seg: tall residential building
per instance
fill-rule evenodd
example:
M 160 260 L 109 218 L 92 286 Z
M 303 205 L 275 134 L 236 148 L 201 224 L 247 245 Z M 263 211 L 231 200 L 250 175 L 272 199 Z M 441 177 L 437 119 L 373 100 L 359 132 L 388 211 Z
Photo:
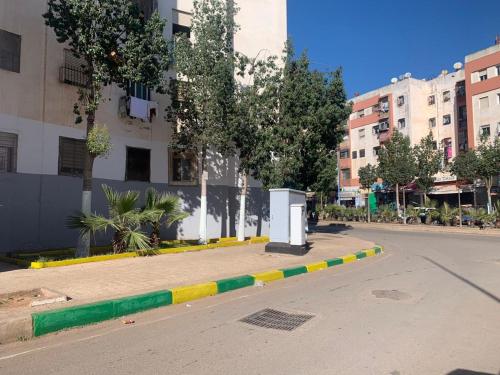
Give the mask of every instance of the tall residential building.
M 389 139 L 395 129 L 408 136 L 414 146 L 431 131 L 438 147 L 444 152 L 443 165 L 447 164 L 460 152 L 476 146 L 482 134 L 487 134 L 492 138 L 498 136 L 500 131 L 500 43 L 491 47 L 465 57 L 465 68 L 461 62 L 454 65 L 455 71 L 449 72 L 445 70 L 438 76 L 430 80 L 414 79 L 409 73 L 391 80 L 391 84 L 353 98 L 353 111 L 348 122 L 348 136 L 340 146 L 340 200 L 350 204 L 362 204 L 358 172 L 360 168 L 368 164 L 376 165 L 378 152 L 385 142 Z M 456 194 L 456 179 L 447 172 L 437 174 L 433 194 Z
M 85 124 L 76 125 L 72 109 L 77 97 L 77 90 L 84 77 L 79 60 L 63 45 L 57 42 L 54 32 L 44 24 L 42 15 L 47 9 L 47 0 L 12 1 L 0 0 L 0 239 L 0 252 L 15 250 L 71 246 L 75 245 L 76 233 L 65 228 L 65 217 L 80 208 L 81 200 Z M 198 238 L 200 191 L 198 183 L 198 163 L 196 155 L 186 152 L 181 154 L 171 151 L 173 126 L 163 119 L 171 98 L 156 93 L 140 85 L 130 85 L 125 90 L 111 84 L 103 89 L 104 101 L 96 116 L 96 122 L 106 124 L 110 131 L 113 148 L 108 157 L 96 160 L 93 173 L 94 183 L 93 211 L 104 212 L 106 205 L 100 186 L 105 183 L 121 191 L 130 189 L 143 191 L 150 186 L 180 195 L 191 216 L 167 235 L 183 238 Z M 250 57 L 281 54 L 287 38 L 287 17 L 286 0 L 237 0 L 240 10 L 235 19 L 240 28 L 235 36 L 234 45 L 236 50 Z M 236 230 L 238 205 L 238 185 L 237 160 L 212 155 L 210 159 L 208 181 L 208 236 L 215 237 L 234 235 Z M 168 21 L 164 34 L 168 40 L 174 33 L 190 33 L 192 0 L 135 0 L 147 16 L 155 9 Z M 247 233 L 253 235 L 267 233 L 267 195 L 263 193 L 256 181 L 251 181 L 248 212 Z M 130 103 L 146 103 L 148 107 L 134 105 Z

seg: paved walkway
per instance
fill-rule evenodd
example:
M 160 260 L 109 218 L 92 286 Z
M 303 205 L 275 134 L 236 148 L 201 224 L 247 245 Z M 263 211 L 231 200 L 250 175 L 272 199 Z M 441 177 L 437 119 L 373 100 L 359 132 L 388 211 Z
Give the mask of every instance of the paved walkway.
M 225 278 L 245 274 L 255 273 L 272 269 L 288 267 L 332 258 L 371 247 L 373 243 L 348 236 L 344 234 L 328 233 L 318 233 L 310 236 L 312 247 L 308 254 L 303 257 L 283 254 L 270 254 L 264 252 L 264 244 L 259 244 L 236 247 L 230 247 L 198 252 L 134 258 L 38 270 L 24 269 L 0 273 L 0 294 L 43 287 L 51 289 L 69 296 L 73 301 L 62 304 L 55 304 L 37 309 L 54 308 L 142 293 Z M 14 311 L 0 308 L 0 319 L 19 313 L 26 314 L 27 309 Z M 30 313 L 36 309 L 29 309 Z

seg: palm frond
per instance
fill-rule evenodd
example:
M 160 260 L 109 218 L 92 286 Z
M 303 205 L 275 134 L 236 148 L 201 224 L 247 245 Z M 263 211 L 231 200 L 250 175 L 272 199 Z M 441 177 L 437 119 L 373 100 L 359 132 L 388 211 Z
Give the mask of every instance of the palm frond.
M 128 245 L 129 249 L 138 250 L 147 250 L 151 248 L 149 242 L 149 238 L 141 231 L 136 229 L 132 229 L 128 228 L 127 230 L 123 231 L 121 237 L 122 241 Z

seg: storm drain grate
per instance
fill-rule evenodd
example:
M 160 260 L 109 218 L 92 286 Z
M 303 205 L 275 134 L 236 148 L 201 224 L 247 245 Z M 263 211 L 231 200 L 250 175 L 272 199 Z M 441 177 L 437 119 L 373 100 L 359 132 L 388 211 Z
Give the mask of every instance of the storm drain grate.
M 280 330 L 291 331 L 299 327 L 315 316 L 314 315 L 302 314 L 293 314 L 271 309 L 265 309 L 239 320 L 242 322 L 265 328 L 268 328 Z

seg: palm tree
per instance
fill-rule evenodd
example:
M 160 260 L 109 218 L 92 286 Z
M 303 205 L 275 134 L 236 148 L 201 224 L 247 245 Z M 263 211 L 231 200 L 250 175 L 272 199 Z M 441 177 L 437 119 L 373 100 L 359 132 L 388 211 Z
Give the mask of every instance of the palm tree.
M 156 213 L 151 215 L 147 221 L 152 226 L 152 230 L 149 241 L 152 248 L 158 248 L 160 244 L 160 229 L 163 223 L 168 227 L 177 222 L 182 220 L 188 216 L 188 213 L 182 211 L 180 197 L 166 193 L 159 193 L 155 188 L 151 188 L 146 191 L 146 201 L 143 211 L 148 211 Z
M 108 202 L 108 217 L 95 214 L 85 214 L 81 212 L 76 215 L 69 217 L 67 223 L 68 227 L 74 229 L 79 229 L 82 236 L 89 233 L 104 232 L 110 227 L 114 232 L 112 242 L 113 252 L 117 254 L 129 249 L 150 249 L 149 239 L 140 228 L 143 224 L 152 220 L 160 214 L 160 210 L 141 210 L 136 207 L 139 197 L 139 192 L 133 191 L 129 191 L 122 193 L 115 191 L 107 185 L 101 185 Z

